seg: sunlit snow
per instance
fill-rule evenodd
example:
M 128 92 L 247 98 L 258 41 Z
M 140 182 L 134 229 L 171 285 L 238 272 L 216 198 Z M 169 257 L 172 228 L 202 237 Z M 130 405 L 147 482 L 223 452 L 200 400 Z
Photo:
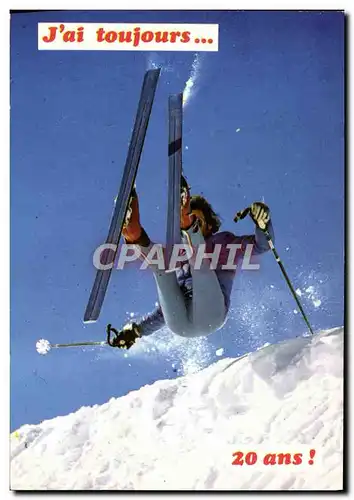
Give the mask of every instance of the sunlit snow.
M 314 336 L 300 337 L 264 347 L 248 355 L 235 359 L 225 358 L 196 373 L 170 380 L 162 380 L 99 406 L 83 407 L 74 413 L 33 425 L 24 425 L 11 435 L 11 489 L 16 490 L 258 490 L 340 490 L 342 485 L 343 436 L 343 328 L 338 328 L 322 332 Z M 300 453 L 301 465 L 264 465 L 264 457 L 268 454 Z M 244 453 L 257 452 L 258 461 L 253 465 L 231 465 L 238 451 Z

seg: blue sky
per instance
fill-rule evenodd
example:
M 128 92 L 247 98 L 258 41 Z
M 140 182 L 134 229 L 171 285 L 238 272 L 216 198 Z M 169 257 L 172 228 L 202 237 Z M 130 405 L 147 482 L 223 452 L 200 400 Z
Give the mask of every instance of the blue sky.
M 189 78 L 195 54 L 176 52 L 62 52 L 37 50 L 37 23 L 41 21 L 120 22 L 176 22 L 219 23 L 219 53 L 199 53 L 199 67 L 194 93 L 184 112 L 183 165 L 194 194 L 203 192 L 223 219 L 223 229 L 248 234 L 254 230 L 249 219 L 234 225 L 233 213 L 262 198 L 271 207 L 277 247 L 295 287 L 302 290 L 302 303 L 315 330 L 343 325 L 344 305 L 344 16 L 334 12 L 102 12 L 64 12 L 17 14 L 11 17 L 11 428 L 69 413 L 84 405 L 99 404 L 161 378 L 176 377 L 196 366 L 204 366 L 218 359 L 215 349 L 224 348 L 223 356 L 235 357 L 268 342 L 275 342 L 306 333 L 306 328 L 271 252 L 263 257 L 260 273 L 243 273 L 235 277 L 230 318 L 223 330 L 197 342 L 175 339 L 167 331 L 150 338 L 146 344 L 125 357 L 121 351 L 102 349 L 53 350 L 45 358 L 37 354 L 34 343 L 42 337 L 55 343 L 104 339 L 106 323 L 122 326 L 133 312 L 137 316 L 152 309 L 157 298 L 152 274 L 134 269 L 113 272 L 99 322 L 84 326 L 82 319 L 95 274 L 92 262 L 93 250 L 106 239 L 115 194 L 118 190 L 144 72 L 153 64 L 163 66 L 137 180 L 143 223 L 152 239 L 162 241 L 165 235 L 165 219 L 167 172 L 167 98 L 170 93 L 180 92 Z

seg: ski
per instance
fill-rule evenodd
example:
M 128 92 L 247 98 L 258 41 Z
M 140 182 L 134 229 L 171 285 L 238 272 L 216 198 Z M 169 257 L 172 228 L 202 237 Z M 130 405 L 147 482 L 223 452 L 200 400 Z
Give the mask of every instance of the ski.
M 182 169 L 182 130 L 183 108 L 183 93 L 170 95 L 168 104 L 169 124 L 168 164 L 168 198 L 167 219 L 166 242 L 166 262 L 169 264 L 174 244 L 181 242 L 180 221 L 180 201 L 181 193 L 180 193 Z
M 106 243 L 118 246 L 130 198 L 131 191 L 134 185 L 148 125 L 160 72 L 160 68 L 147 71 L 144 78 L 133 130 L 127 156 L 121 183 L 112 218 Z M 97 271 L 93 287 L 88 302 L 84 316 L 84 323 L 97 321 L 99 316 L 106 293 L 112 269 Z M 107 264 L 111 261 L 112 252 L 103 252 L 101 264 Z M 117 249 L 114 254 L 114 261 L 117 253 Z

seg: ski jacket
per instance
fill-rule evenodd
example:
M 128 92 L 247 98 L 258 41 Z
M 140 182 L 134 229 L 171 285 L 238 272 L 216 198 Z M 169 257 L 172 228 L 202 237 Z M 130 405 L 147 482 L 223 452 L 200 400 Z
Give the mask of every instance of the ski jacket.
M 257 255 L 261 255 L 269 250 L 269 245 L 266 237 L 263 231 L 256 227 L 254 235 L 249 235 L 237 236 L 231 232 L 225 231 L 214 234 L 205 240 L 205 253 L 212 253 L 216 244 L 220 245 L 220 251 L 215 271 L 217 277 L 225 300 L 225 306 L 227 313 L 230 306 L 230 298 L 236 270 L 230 266 L 230 247 L 227 245 L 238 245 L 237 251 L 232 263 L 242 268 L 242 260 L 249 255 L 249 264 L 257 264 Z M 160 305 L 156 309 L 144 316 L 135 323 L 139 326 L 141 336 L 146 336 L 151 334 L 165 326 L 163 314 Z M 186 300 L 192 300 L 193 294 L 193 283 L 190 265 L 186 259 L 176 272 L 177 281 L 184 295 Z M 268 224 L 268 230 L 274 243 L 274 233 L 271 221 Z M 227 269 L 223 269 L 222 266 L 227 266 Z

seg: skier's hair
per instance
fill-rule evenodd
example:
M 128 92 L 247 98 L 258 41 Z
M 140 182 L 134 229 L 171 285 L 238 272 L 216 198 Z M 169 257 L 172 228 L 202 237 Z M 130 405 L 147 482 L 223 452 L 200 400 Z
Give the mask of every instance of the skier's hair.
M 211 226 L 213 234 L 218 232 L 221 226 L 221 220 L 220 218 L 213 209 L 211 205 L 203 196 L 199 195 L 192 195 L 190 202 L 191 211 L 196 210 L 201 210 L 205 217 L 206 222 Z

